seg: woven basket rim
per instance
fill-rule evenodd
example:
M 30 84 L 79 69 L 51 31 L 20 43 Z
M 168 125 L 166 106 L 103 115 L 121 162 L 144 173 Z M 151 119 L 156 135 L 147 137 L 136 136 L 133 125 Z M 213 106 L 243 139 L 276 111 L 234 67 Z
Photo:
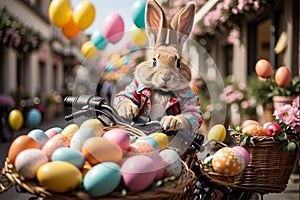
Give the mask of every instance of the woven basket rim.
M 126 196 L 122 196 L 121 191 L 114 191 L 108 195 L 96 198 L 90 197 L 85 191 L 81 190 L 75 192 L 61 193 L 52 192 L 43 187 L 38 184 L 36 180 L 26 180 L 19 174 L 14 170 L 14 166 L 9 162 L 8 157 L 5 162 L 5 165 L 2 170 L 2 174 L 8 178 L 14 185 L 19 185 L 28 192 L 34 195 L 45 198 L 56 198 L 69 200 L 80 199 L 94 199 L 92 200 L 103 199 L 127 199 L 131 200 L 140 199 L 162 199 L 172 197 L 176 197 L 177 195 L 181 195 L 185 192 L 189 192 L 185 188 L 192 187 L 193 182 L 197 179 L 194 173 L 191 169 L 190 170 L 184 161 L 180 160 L 182 165 L 182 172 L 179 178 L 163 186 L 152 189 L 145 190 L 138 192 L 127 192 Z
M 212 168 L 209 168 L 205 165 L 204 165 L 202 161 L 199 161 L 200 169 L 203 174 L 215 183 L 219 185 L 230 187 L 238 183 L 238 181 L 241 175 L 241 173 L 238 174 L 233 176 L 225 176 L 219 173 L 212 171 Z

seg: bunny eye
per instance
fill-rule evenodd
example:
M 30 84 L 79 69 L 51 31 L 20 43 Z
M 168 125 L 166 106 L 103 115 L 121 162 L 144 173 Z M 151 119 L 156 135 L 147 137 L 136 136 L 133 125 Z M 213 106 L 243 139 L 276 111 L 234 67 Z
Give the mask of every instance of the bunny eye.
M 154 68 L 157 64 L 157 62 L 156 58 L 153 58 L 153 66 Z
M 180 67 L 181 60 L 179 59 L 177 59 L 177 66 L 176 64 L 177 68 L 181 68 Z

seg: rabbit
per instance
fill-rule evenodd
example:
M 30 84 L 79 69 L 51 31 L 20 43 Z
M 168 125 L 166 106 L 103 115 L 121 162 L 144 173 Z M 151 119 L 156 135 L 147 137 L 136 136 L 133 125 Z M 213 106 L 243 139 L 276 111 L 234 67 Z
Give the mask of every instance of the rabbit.
M 181 56 L 182 47 L 192 29 L 195 12 L 195 2 L 188 2 L 173 18 L 170 24 L 168 24 L 165 13 L 160 5 L 154 0 L 148 0 L 146 6 L 145 18 L 147 35 L 151 46 L 153 50 L 151 54 L 152 59 L 147 60 L 137 65 L 134 74 L 134 80 L 122 91 L 115 95 L 114 101 L 113 105 L 119 115 L 125 118 L 133 119 L 138 116 L 155 116 L 156 120 L 160 120 L 162 128 L 167 131 L 174 131 L 181 129 L 197 130 L 202 125 L 203 117 L 200 107 L 199 97 L 194 93 L 189 86 L 191 79 L 191 70 L 187 62 Z M 156 117 L 154 112 L 162 114 Z M 153 109 L 154 106 L 159 109 Z

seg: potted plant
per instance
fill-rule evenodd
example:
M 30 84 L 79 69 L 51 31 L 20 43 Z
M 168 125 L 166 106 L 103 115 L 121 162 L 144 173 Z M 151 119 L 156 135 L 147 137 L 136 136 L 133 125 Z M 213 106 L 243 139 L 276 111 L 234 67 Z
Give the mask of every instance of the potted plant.
M 260 82 L 264 86 L 266 99 L 268 100 L 272 99 L 272 102 L 275 109 L 280 106 L 287 104 L 291 104 L 292 100 L 300 93 L 300 77 L 298 76 L 292 77 L 289 69 L 285 66 L 279 67 L 273 74 L 273 68 L 268 61 L 264 59 L 261 59 L 257 61 L 255 68 L 256 73 L 261 80 Z

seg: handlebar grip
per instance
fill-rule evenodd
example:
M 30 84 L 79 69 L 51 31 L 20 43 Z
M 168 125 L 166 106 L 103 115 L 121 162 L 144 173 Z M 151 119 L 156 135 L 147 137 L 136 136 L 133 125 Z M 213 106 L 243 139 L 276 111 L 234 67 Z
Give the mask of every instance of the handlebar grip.
M 64 106 L 67 107 L 73 107 L 77 109 L 81 109 L 86 106 L 95 108 L 96 109 L 101 109 L 101 105 L 104 104 L 106 104 L 106 100 L 102 97 L 97 96 L 97 97 L 90 95 L 80 95 L 80 96 L 73 97 L 75 96 L 69 96 L 65 97 L 64 102 Z

